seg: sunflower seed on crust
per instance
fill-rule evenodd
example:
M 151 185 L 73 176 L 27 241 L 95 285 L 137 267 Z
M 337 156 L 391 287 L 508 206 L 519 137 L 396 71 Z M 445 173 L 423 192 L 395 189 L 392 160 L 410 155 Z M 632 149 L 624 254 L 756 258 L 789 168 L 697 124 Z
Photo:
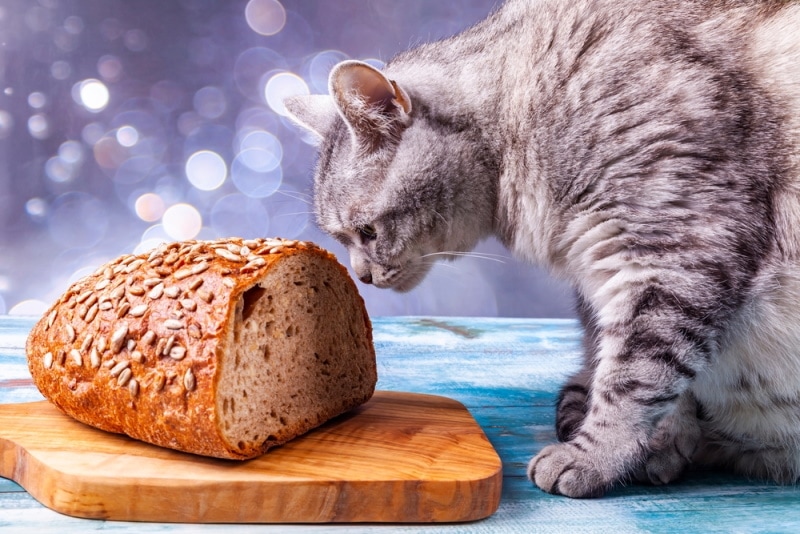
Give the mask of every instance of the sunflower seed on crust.
M 119 373 L 117 380 L 119 386 L 126 386 L 132 377 L 132 372 L 129 368 L 125 368 Z
M 113 377 L 118 377 L 124 370 L 128 369 L 130 365 L 130 361 L 123 361 L 114 365 L 111 369 L 109 374 Z
M 43 357 L 43 364 L 46 369 L 51 369 L 53 365 L 54 361 L 53 353 L 51 352 L 47 352 Z
M 96 348 L 92 348 L 91 352 L 90 353 L 90 364 L 92 368 L 99 368 L 101 364 L 101 359 L 99 354 Z
M 187 268 L 183 268 L 175 272 L 173 276 L 177 280 L 182 280 L 192 275 L 192 269 Z
M 93 342 L 94 338 L 92 334 L 88 334 L 84 339 L 84 340 L 81 345 L 81 352 L 87 352 L 91 346 Z
M 168 319 L 163 322 L 164 327 L 170 330 L 179 330 L 184 328 L 184 324 L 180 321 L 175 319 Z
M 183 360 L 186 355 L 186 348 L 179 345 L 174 345 L 169 352 L 170 359 L 178 360 Z
M 130 308 L 130 304 L 126 301 L 123 301 L 117 311 L 117 315 L 116 313 L 117 318 L 121 318 L 125 316 L 128 312 Z
M 127 323 L 115 330 L 110 339 L 111 350 L 114 355 L 120 352 L 123 346 L 126 337 L 128 333 L 128 327 Z
M 166 379 L 164 375 L 158 372 L 154 378 L 152 383 L 153 389 L 157 392 L 162 390 L 166 382 Z
M 232 262 L 241 262 L 245 260 L 238 254 L 236 254 L 225 248 L 219 248 L 215 249 L 215 253 L 221 257 Z
M 152 288 L 148 294 L 148 297 L 152 299 L 157 299 L 161 297 L 164 292 L 164 287 L 163 283 L 159 283 Z
M 134 317 L 140 317 L 144 315 L 148 309 L 148 304 L 140 304 L 130 309 L 128 313 Z
M 176 286 L 171 286 L 164 289 L 164 293 L 168 298 L 172 298 L 173 299 L 178 297 L 180 293 L 180 288 Z
M 73 348 L 70 352 L 70 356 L 76 365 L 81 366 L 82 364 L 82 356 L 79 350 Z
M 99 310 L 99 305 L 95 304 L 88 310 L 84 320 L 88 323 L 92 321 L 96 316 Z
M 72 325 L 68 324 L 67 324 L 65 328 L 67 335 L 67 342 L 70 343 L 74 342 L 76 338 L 76 333 Z
M 99 291 L 100 290 L 104 289 L 110 285 L 110 279 L 108 278 L 104 278 L 99 281 L 95 286 L 95 290 Z
M 175 336 L 171 335 L 167 340 L 165 343 L 163 350 L 161 354 L 165 356 L 169 354 L 176 340 Z
M 185 373 L 183 379 L 183 385 L 187 391 L 193 391 L 196 386 L 196 379 L 190 367 Z
M 145 289 L 139 286 L 132 286 L 128 288 L 128 292 L 133 295 L 136 296 L 141 296 L 145 294 Z
M 148 346 L 152 344 L 152 343 L 156 338 L 156 334 L 152 330 L 148 330 L 142 337 L 141 339 L 141 343 L 146 346 Z
M 210 265 L 208 262 L 204 261 L 202 262 L 197 264 L 193 266 L 190 270 L 191 274 L 199 274 L 204 272 L 208 269 Z

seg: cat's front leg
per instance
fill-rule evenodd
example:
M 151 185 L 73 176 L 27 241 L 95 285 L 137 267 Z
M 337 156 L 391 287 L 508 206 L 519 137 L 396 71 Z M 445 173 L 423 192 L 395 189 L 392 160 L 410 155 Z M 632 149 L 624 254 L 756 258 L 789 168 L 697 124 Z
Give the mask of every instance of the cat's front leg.
M 598 342 L 595 371 L 591 381 L 586 417 L 568 441 L 546 447 L 529 463 L 528 476 L 543 490 L 572 497 L 592 497 L 601 495 L 617 482 L 629 476 L 646 461 L 650 451 L 650 445 L 662 420 L 674 413 L 693 378 L 709 361 L 714 333 L 708 322 L 708 310 L 702 310 L 676 295 L 674 287 L 652 284 L 617 292 L 616 297 L 598 312 Z

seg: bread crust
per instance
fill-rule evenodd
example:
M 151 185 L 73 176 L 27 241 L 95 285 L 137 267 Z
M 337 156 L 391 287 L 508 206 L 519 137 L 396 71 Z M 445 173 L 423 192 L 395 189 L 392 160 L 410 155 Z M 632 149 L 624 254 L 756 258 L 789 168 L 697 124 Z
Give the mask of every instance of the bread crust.
M 122 433 L 146 442 L 191 453 L 222 458 L 247 459 L 264 453 L 269 448 L 293 438 L 310 428 L 288 428 L 278 440 L 244 446 L 228 443 L 221 429 L 216 399 L 221 357 L 225 358 L 235 315 L 235 306 L 245 292 L 263 280 L 274 266 L 289 256 L 304 255 L 335 263 L 347 287 L 354 292 L 360 305 L 352 312 L 364 317 L 364 330 L 358 335 L 368 337 L 368 353 L 348 355 L 371 369 L 355 398 L 334 400 L 335 411 L 308 415 L 314 426 L 368 400 L 374 391 L 376 376 L 372 329 L 364 303 L 346 269 L 328 252 L 312 243 L 274 239 L 230 239 L 210 241 L 190 241 L 165 244 L 146 254 L 122 256 L 100 267 L 96 272 L 74 283 L 31 330 L 26 345 L 29 367 L 34 382 L 42 394 L 65 413 L 82 422 L 109 432 Z

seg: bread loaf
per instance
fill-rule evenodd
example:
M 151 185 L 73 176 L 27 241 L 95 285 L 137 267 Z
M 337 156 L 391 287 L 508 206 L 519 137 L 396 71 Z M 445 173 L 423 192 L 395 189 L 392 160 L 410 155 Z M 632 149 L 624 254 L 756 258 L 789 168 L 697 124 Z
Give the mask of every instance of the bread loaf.
M 122 256 L 72 285 L 33 328 L 26 343 L 30 372 L 41 393 L 67 414 L 91 426 L 169 448 L 218 458 L 245 459 L 257 456 L 370 399 L 377 377 L 370 319 L 353 281 L 332 254 L 310 243 L 274 239 L 193 241 L 162 245 L 150 254 Z

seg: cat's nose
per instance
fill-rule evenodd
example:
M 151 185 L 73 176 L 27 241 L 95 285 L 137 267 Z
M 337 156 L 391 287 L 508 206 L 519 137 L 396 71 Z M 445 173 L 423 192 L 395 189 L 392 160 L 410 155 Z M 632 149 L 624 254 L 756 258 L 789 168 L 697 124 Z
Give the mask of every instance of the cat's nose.
M 358 277 L 363 283 L 367 284 L 371 284 L 372 282 L 372 276 L 371 272 L 368 272 Z

